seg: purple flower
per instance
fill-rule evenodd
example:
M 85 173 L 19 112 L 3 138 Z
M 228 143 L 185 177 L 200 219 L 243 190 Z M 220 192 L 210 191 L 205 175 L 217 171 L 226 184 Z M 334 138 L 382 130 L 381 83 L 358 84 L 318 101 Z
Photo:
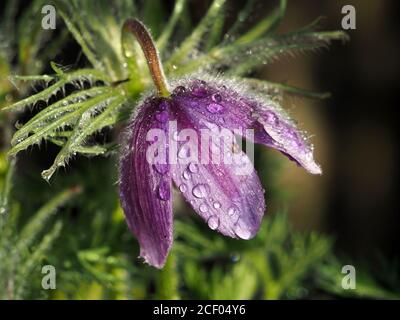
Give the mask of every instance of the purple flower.
M 173 241 L 172 189 L 174 185 L 211 229 L 233 238 L 248 239 L 254 237 L 258 230 L 265 210 L 264 191 L 256 172 L 248 156 L 238 148 L 234 139 L 211 141 L 202 139 L 204 132 L 219 133 L 223 130 L 238 133 L 250 141 L 268 146 L 278 150 L 313 174 L 320 174 L 322 169 L 314 162 L 312 150 L 305 141 L 302 135 L 281 109 L 268 99 L 260 99 L 238 84 L 222 79 L 214 78 L 210 76 L 202 79 L 198 77 L 183 79 L 172 85 L 173 89 L 170 95 L 157 59 L 153 59 L 149 64 L 150 68 L 156 68 L 156 72 L 152 72 L 158 92 L 146 98 L 139 104 L 127 130 L 120 162 L 120 198 L 127 222 L 140 244 L 140 255 L 150 265 L 160 268 L 164 265 Z M 148 37 L 143 26 L 135 20 L 130 20 L 123 26 L 136 35 Z M 241 158 L 240 163 L 225 161 L 226 154 Z M 212 154 L 217 154 L 220 161 L 203 160 L 204 152 L 212 159 Z M 153 49 L 145 46 L 150 39 L 139 40 L 145 52 Z M 196 139 L 182 139 L 187 132 L 196 134 Z M 247 169 L 244 173 L 239 170 L 244 163 Z M 250 130 L 254 133 L 249 136 L 244 133 Z M 155 143 L 159 147 L 153 150 Z

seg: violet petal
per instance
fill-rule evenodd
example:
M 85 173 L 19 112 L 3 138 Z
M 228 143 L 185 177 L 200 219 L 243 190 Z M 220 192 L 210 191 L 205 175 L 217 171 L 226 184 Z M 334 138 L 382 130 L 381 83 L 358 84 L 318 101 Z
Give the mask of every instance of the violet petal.
M 144 258 L 147 263 L 161 269 L 165 263 L 168 253 L 172 245 L 173 231 L 172 220 L 171 175 L 169 165 L 165 163 L 152 164 L 147 161 L 146 154 L 149 144 L 145 137 L 151 129 L 160 129 L 164 131 L 168 130 L 168 111 L 164 102 L 160 106 L 160 100 L 151 99 L 144 102 L 138 109 L 137 113 L 127 130 L 120 163 L 120 197 L 126 220 L 130 229 L 137 238 L 140 245 L 140 256 Z
M 185 198 L 199 215 L 207 222 L 210 228 L 223 234 L 234 238 L 249 239 L 255 236 L 259 228 L 265 209 L 264 192 L 257 174 L 252 164 L 245 154 L 241 151 L 236 154 L 244 160 L 247 169 L 245 173 L 241 175 L 241 167 L 236 163 L 227 164 L 222 162 L 203 164 L 198 160 L 187 163 L 181 157 L 182 149 L 188 147 L 192 150 L 197 149 L 199 156 L 201 153 L 202 143 L 201 139 L 196 143 L 189 139 L 183 142 L 178 142 L 177 151 L 177 164 L 171 165 L 172 179 Z M 195 118 L 186 113 L 186 106 L 177 103 L 174 110 L 177 115 L 177 126 L 178 132 L 186 128 L 194 129 L 200 138 L 200 130 L 208 128 Z
M 254 141 L 276 149 L 280 151 L 290 159 L 295 161 L 311 173 L 316 174 L 321 174 L 321 167 L 314 160 L 312 147 L 307 144 L 302 134 L 290 120 L 283 110 L 271 101 L 263 102 L 242 92 L 239 87 L 234 89 L 227 87 L 228 83 L 212 79 L 207 81 L 195 80 L 190 80 L 188 87 L 190 89 L 175 95 L 176 101 L 187 106 L 187 111 L 192 117 L 202 119 L 207 122 L 215 123 L 231 130 L 238 129 L 254 129 Z M 202 95 L 198 96 L 199 88 L 201 88 Z

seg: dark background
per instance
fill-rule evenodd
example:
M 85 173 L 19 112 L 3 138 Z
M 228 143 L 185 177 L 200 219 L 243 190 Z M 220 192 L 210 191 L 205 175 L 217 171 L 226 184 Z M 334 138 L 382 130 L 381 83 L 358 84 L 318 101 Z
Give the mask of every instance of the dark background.
M 297 228 L 322 230 L 335 236 L 338 251 L 371 265 L 382 254 L 392 260 L 399 260 L 400 235 L 399 231 L 400 220 L 398 204 L 398 168 L 399 158 L 396 133 L 399 119 L 397 100 L 399 93 L 400 48 L 399 37 L 399 1 L 344 1 L 328 0 L 322 1 L 303 0 L 288 1 L 287 14 L 279 31 L 285 32 L 299 28 L 313 21 L 316 17 L 322 16 L 319 30 L 340 30 L 343 16 L 341 10 L 344 5 L 353 5 L 356 10 L 356 30 L 347 30 L 351 40 L 345 43 L 333 42 L 328 49 L 280 60 L 265 68 L 260 75 L 270 79 L 314 90 L 331 92 L 332 96 L 325 100 L 315 100 L 292 98 L 286 99 L 286 106 L 299 121 L 300 126 L 312 134 L 317 158 L 325 171 L 322 177 L 311 176 L 289 164 L 284 174 L 277 183 L 277 187 L 289 189 L 292 195 L 288 210 L 291 219 Z M 260 16 L 277 2 L 259 1 Z M 238 7 L 240 1 L 234 1 Z
M 319 145 L 326 143 L 330 148 L 324 178 L 327 184 L 326 215 L 326 228 L 335 235 L 338 245 L 353 256 L 361 256 L 365 259 L 373 259 L 379 249 L 391 256 L 396 256 L 400 242 L 398 228 L 400 221 L 397 198 L 398 192 L 398 152 L 395 133 L 398 122 L 397 101 L 399 90 L 400 51 L 399 36 L 399 1 L 296 1 L 289 4 L 287 20 L 299 23 L 318 15 L 325 16 L 324 29 L 336 29 L 341 27 L 341 7 L 346 4 L 351 4 L 356 8 L 357 16 L 356 30 L 349 30 L 351 40 L 344 45 L 336 43 L 331 46 L 330 50 L 317 55 L 311 68 L 313 83 L 323 90 L 329 90 L 332 94 L 332 98 L 322 102 L 314 111 L 321 114 L 323 125 L 322 132 L 324 139 L 316 139 L 317 156 Z

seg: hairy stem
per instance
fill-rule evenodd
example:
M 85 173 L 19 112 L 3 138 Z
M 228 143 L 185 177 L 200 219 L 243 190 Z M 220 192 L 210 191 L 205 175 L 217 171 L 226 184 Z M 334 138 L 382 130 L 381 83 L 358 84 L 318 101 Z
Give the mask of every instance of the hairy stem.
M 160 96 L 168 97 L 170 94 L 162 66 L 159 57 L 158 53 L 153 40 L 148 30 L 139 20 L 135 19 L 129 19 L 124 22 L 123 28 L 123 33 L 129 32 L 133 34 L 140 45 L 142 49 L 144 54 L 154 83 Z

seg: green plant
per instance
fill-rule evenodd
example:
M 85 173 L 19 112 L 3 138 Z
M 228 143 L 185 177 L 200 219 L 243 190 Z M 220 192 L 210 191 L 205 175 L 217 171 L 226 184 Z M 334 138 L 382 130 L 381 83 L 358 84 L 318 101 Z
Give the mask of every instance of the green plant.
M 78 153 L 91 156 L 107 154 L 115 149 L 115 143 L 102 144 L 91 138 L 95 133 L 116 125 L 126 118 L 140 95 L 149 88 L 151 81 L 145 60 L 138 47 L 132 44 L 129 34 L 121 33 L 122 22 L 128 17 L 144 14 L 148 10 L 146 6 L 141 12 L 134 6 L 132 1 L 119 1 L 111 11 L 107 1 L 94 2 L 64 1 L 55 1 L 54 4 L 69 30 L 81 47 L 92 67 L 68 72 L 59 67 L 55 63 L 51 64 L 54 74 L 33 76 L 12 76 L 17 81 L 45 81 L 48 85 L 44 90 L 3 108 L 3 110 L 20 110 L 41 101 L 49 102 L 51 98 L 64 91 L 67 84 L 71 84 L 76 88 L 72 93 L 50 104 L 21 127 L 14 135 L 11 141 L 12 147 L 8 155 L 13 156 L 31 146 L 40 144 L 44 139 L 62 147 L 50 168 L 42 172 L 43 179 L 49 180 L 59 166 L 65 166 L 69 159 Z M 284 15 L 286 1 L 282 0 L 276 10 L 248 30 L 243 31 L 243 21 L 251 14 L 253 0 L 239 13 L 240 17 L 226 34 L 222 34 L 223 13 L 226 0 L 214 0 L 203 18 L 190 34 L 173 50 L 171 37 L 174 31 L 184 19 L 184 9 L 186 1 L 178 0 L 169 21 L 156 41 L 163 61 L 167 76 L 172 78 L 198 72 L 211 73 L 221 71 L 252 87 L 255 92 L 274 89 L 279 95 L 284 91 L 316 97 L 325 97 L 327 94 L 317 94 L 289 86 L 245 77 L 256 68 L 286 55 L 325 47 L 331 40 L 346 39 L 346 34 L 340 31 L 318 32 L 313 30 L 316 22 L 300 30 L 280 36 L 276 31 Z M 148 5 L 156 2 L 150 1 Z
M 53 199 L 43 206 L 27 221 L 23 224 L 19 219 L 21 208 L 21 204 L 12 200 L 11 195 L 12 173 L 14 166 L 14 161 L 7 170 L 5 183 L 0 194 L 0 274 L 0 299 L 18 299 L 34 297 L 34 293 L 40 293 L 40 265 L 45 259 L 54 242 L 61 232 L 62 226 L 61 220 L 56 222 L 50 227 L 46 228 L 51 217 L 58 209 L 72 198 L 76 194 L 80 192 L 80 188 L 70 188 L 59 194 L 53 197 Z M 33 277 L 29 277 L 33 272 L 37 274 Z
M 115 189 L 116 175 L 114 154 L 118 146 L 113 133 L 118 133 L 140 97 L 150 86 L 150 78 L 144 59 L 129 37 L 122 37 L 121 28 L 125 18 L 140 17 L 151 29 L 169 78 L 195 73 L 223 73 L 237 78 L 253 88 L 254 92 L 265 92 L 278 99 L 285 93 L 323 99 L 327 95 L 251 77 L 256 69 L 286 55 L 325 47 L 331 40 L 347 38 L 341 31 L 319 32 L 314 30 L 318 20 L 302 29 L 288 34 L 279 34 L 278 27 L 284 16 L 286 1 L 281 1 L 273 12 L 248 29 L 245 22 L 252 14 L 256 0 L 248 0 L 227 33 L 224 20 L 227 1 L 214 0 L 199 24 L 194 26 L 188 12 L 188 1 L 177 0 L 167 24 L 164 1 L 146 0 L 142 7 L 129 0 L 111 1 L 52 1 L 65 25 L 57 24 L 62 32 L 51 35 L 40 28 L 37 12 L 43 2 L 35 0 L 19 19 L 15 19 L 18 1 L 7 1 L 7 9 L 0 26 L 0 45 L 7 43 L 0 51 L 0 120 L 2 147 L 0 154 L 0 299 L 42 298 L 61 299 L 144 299 L 160 298 L 245 299 L 345 297 L 395 298 L 399 288 L 396 269 L 383 268 L 384 279 L 369 271 L 362 271 L 359 279 L 361 291 L 343 291 L 340 285 L 342 260 L 334 257 L 331 238 L 314 233 L 301 233 L 292 229 L 284 212 L 279 211 L 265 217 L 259 236 L 248 242 L 223 238 L 186 214 L 190 209 L 177 200 L 175 246 L 165 268 L 161 271 L 150 268 L 137 259 L 138 247 L 126 227 Z M 40 74 L 68 42 L 70 35 L 79 44 L 86 59 L 85 68 L 72 70 L 52 62 L 50 74 Z M 73 155 L 77 159 L 67 171 L 59 170 L 58 176 L 48 184 L 38 177 L 37 152 L 30 146 L 42 144 L 44 140 L 48 142 L 46 150 L 38 153 L 51 158 L 55 149 L 58 154 L 50 170 L 42 172 L 47 181 L 59 166 L 64 166 Z M 42 291 L 40 266 L 45 262 L 57 267 L 57 290 Z M 17 111 L 27 110 L 26 106 L 34 106 L 32 118 L 19 127 L 10 140 Z M 264 177 L 267 170 L 279 172 L 277 164 L 262 153 L 258 158 L 266 167 L 261 172 Z M 31 93 L 30 82 L 43 84 L 43 91 Z M 16 160 L 7 160 L 6 152 L 11 141 L 10 156 L 20 153 Z M 73 185 L 80 185 L 82 193 L 76 198 L 77 190 Z M 281 189 L 273 193 L 285 201 Z M 85 156 L 108 155 L 91 160 Z M 52 216 L 61 205 L 60 214 Z M 19 29 L 17 38 L 13 31 Z M 20 152 L 30 148 L 30 153 Z

